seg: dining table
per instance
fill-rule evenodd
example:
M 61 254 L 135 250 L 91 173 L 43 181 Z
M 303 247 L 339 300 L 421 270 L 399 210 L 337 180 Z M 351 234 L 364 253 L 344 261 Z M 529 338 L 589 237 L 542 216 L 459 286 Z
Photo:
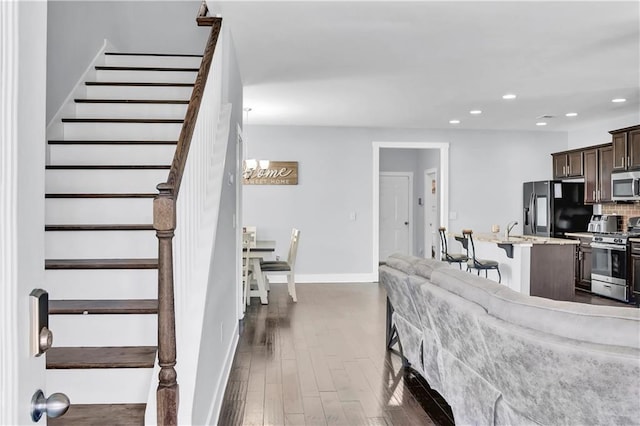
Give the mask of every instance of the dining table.
M 271 240 L 258 240 L 248 244 L 248 248 L 243 246 L 243 256 L 249 261 L 253 276 L 257 285 L 257 289 L 253 291 L 250 287 L 249 294 L 249 299 L 252 297 L 259 297 L 263 305 L 268 304 L 268 290 L 264 276 L 262 273 L 260 264 L 263 258 L 271 255 L 275 252 L 276 242 Z

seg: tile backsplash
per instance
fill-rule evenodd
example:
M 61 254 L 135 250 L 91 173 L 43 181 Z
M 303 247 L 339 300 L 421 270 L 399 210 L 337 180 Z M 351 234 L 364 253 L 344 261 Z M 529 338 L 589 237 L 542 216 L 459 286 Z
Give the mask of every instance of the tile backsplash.
M 636 203 L 630 203 L 626 204 L 619 203 L 621 204 L 602 204 L 602 214 L 615 214 L 623 216 L 623 230 L 626 230 L 628 225 L 628 218 L 633 217 L 640 216 L 640 204 Z

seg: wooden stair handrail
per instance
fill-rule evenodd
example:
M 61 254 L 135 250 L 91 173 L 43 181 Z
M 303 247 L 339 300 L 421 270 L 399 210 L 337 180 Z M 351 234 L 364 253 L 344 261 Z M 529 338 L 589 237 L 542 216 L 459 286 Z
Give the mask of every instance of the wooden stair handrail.
M 186 113 L 167 181 L 156 186 L 159 192 L 153 203 L 153 224 L 159 244 L 158 269 L 158 358 L 160 369 L 156 396 L 157 400 L 157 425 L 177 425 L 178 401 L 179 392 L 175 367 L 176 363 L 176 344 L 172 241 L 176 227 L 176 203 L 205 87 L 222 23 L 222 17 L 206 17 L 208 11 L 205 0 L 203 1 L 196 19 L 198 26 L 212 26 Z

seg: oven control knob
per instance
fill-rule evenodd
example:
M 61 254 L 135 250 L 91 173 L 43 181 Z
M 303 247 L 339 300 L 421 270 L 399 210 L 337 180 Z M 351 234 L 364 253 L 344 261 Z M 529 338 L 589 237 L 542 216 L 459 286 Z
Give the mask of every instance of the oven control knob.
M 618 243 L 622 243 L 622 239 L 618 238 L 617 238 L 613 240 L 615 241 L 613 242 Z

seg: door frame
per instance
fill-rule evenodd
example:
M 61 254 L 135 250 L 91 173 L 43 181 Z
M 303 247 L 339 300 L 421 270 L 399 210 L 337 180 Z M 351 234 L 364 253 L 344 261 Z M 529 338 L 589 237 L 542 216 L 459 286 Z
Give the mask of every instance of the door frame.
M 407 207 L 408 211 L 409 230 L 408 233 L 408 254 L 410 255 L 414 252 L 413 239 L 414 223 L 413 204 L 412 202 L 414 194 L 414 172 L 379 172 L 379 176 L 392 176 L 407 177 L 409 182 L 408 183 L 409 187 L 407 196 L 408 203 Z M 378 212 L 380 207 L 380 203 L 378 203 Z M 379 245 L 379 239 L 378 241 L 378 247 Z
M 425 201 L 429 195 L 430 188 L 427 184 L 427 179 L 430 174 L 435 174 L 436 184 L 436 205 L 437 209 L 439 208 L 438 197 L 440 190 L 438 171 L 438 168 L 430 168 L 424 170 L 424 192 L 423 196 Z M 425 243 L 424 252 L 424 256 L 428 259 L 427 253 L 427 249 L 426 244 L 428 232 L 428 227 L 426 209 L 426 202 L 423 216 L 424 224 L 424 239 Z M 435 254 L 435 259 L 440 260 L 441 256 L 440 244 L 438 239 L 434 237 L 436 249 Z M 436 222 L 438 222 L 438 217 L 436 217 Z M 439 212 L 437 210 L 437 215 Z
M 440 190 L 439 201 L 439 211 L 440 225 L 448 228 L 449 196 L 449 142 L 403 142 L 373 141 L 372 146 L 372 208 L 373 212 L 372 217 L 372 276 L 377 277 L 377 273 L 379 265 L 379 206 L 380 200 L 379 193 L 380 153 L 380 149 L 385 148 L 412 149 L 438 149 L 440 158 L 439 183 Z

